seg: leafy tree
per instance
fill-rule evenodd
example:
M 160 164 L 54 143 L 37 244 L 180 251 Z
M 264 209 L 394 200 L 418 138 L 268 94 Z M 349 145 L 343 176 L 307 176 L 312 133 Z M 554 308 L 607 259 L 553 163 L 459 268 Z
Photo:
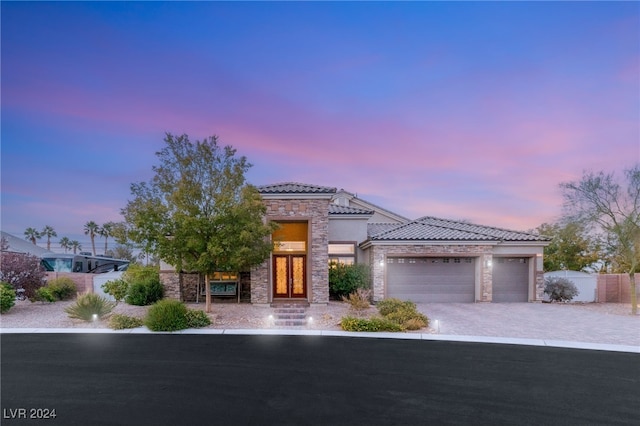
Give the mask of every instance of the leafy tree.
M 98 233 L 99 233 L 100 229 L 96 222 L 92 221 L 88 221 L 84 226 L 84 233 L 85 235 L 89 235 L 91 241 L 92 247 L 92 252 L 94 256 L 96 255 L 95 242 L 95 238 Z
M 67 237 L 62 237 L 59 242 L 60 246 L 64 249 L 65 253 L 71 248 L 71 240 Z
M 57 234 L 53 227 L 46 225 L 43 229 L 40 235 L 43 236 L 47 238 L 47 250 L 50 250 L 51 240 L 52 237 L 57 237 Z
M 551 238 L 550 244 L 544 248 L 544 271 L 568 270 L 583 271 L 593 270 L 596 268 L 596 264 L 600 259 L 599 246 L 596 240 L 589 236 L 581 224 L 571 222 L 563 225 L 559 223 L 551 224 L 544 223 L 535 229 L 537 233 Z
M 76 254 L 78 250 L 82 250 L 82 247 L 79 241 L 75 240 L 72 240 L 70 243 L 70 248 L 74 249 L 73 250 L 73 253 Z
M 632 310 L 633 315 L 637 314 L 637 300 L 635 280 L 635 272 L 640 264 L 640 163 L 629 169 L 624 171 L 623 175 L 626 181 L 626 188 L 622 187 L 614 173 L 594 172 L 584 172 L 580 181 L 561 183 L 565 204 L 565 217 L 568 221 L 582 224 L 604 235 L 603 240 L 609 241 L 609 249 L 613 256 L 614 261 L 628 272 L 630 279 L 630 287 Z
M 175 266 L 179 272 L 183 270 L 207 274 L 217 271 L 243 271 L 261 263 L 268 257 L 271 247 L 267 237 L 273 232 L 275 224 L 262 222 L 266 209 L 256 188 L 246 183 L 245 174 L 251 166 L 245 157 L 236 157 L 236 150 L 230 146 L 220 147 L 216 135 L 201 141 L 191 142 L 187 135 L 175 136 L 167 132 L 165 139 L 166 146 L 156 154 L 161 164 L 153 167 L 155 175 L 151 181 L 131 184 L 131 192 L 134 197 L 121 212 L 130 227 L 129 236 L 135 242 L 140 244 L 143 252 L 154 254 Z M 207 302 L 211 299 L 207 293 Z
M 37 244 L 37 239 L 41 239 L 41 235 L 35 228 L 31 227 L 28 227 L 24 232 L 25 237 L 29 240 L 35 245 Z
M 34 297 L 38 288 L 42 287 L 45 283 L 45 278 L 46 274 L 41 264 L 41 258 L 29 254 L 17 253 L 3 251 L 0 254 L 0 280 L 9 284 L 16 290 L 21 288 L 25 290 L 25 295 L 30 298 Z

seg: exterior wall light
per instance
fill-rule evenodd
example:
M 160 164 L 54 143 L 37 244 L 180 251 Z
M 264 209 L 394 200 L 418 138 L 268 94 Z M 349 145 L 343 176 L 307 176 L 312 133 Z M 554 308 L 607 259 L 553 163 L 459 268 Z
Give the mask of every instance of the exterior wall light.
M 487 260 L 485 263 L 487 268 L 492 268 L 492 260 Z

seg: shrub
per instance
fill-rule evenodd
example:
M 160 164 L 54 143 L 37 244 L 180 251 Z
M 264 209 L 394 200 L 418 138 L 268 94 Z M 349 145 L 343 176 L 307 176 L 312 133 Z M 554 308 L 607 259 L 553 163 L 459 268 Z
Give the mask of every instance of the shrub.
M 411 301 L 404 301 L 394 298 L 390 298 L 382 301 L 378 302 L 377 306 L 380 313 L 383 317 L 402 326 L 404 329 L 415 330 L 428 326 L 429 322 L 428 317 L 418 311 L 415 303 Z
M 105 293 L 110 295 L 114 297 L 117 302 L 124 300 L 127 295 L 129 284 L 125 280 L 121 279 L 111 280 L 104 283 L 101 287 Z
M 0 313 L 4 313 L 8 311 L 12 307 L 14 306 L 15 302 L 16 293 L 14 289 L 10 284 L 4 282 L 0 282 Z
M 385 316 L 393 312 L 403 309 L 416 309 L 415 303 L 408 301 L 403 301 L 399 299 L 395 298 L 387 298 L 377 303 L 376 306 L 381 315 Z
M 130 283 L 128 286 L 127 294 L 125 298 L 126 303 L 139 306 L 146 306 L 154 303 L 163 298 L 163 289 L 162 285 L 159 281 L 142 282 Z
M 159 301 L 150 307 L 144 322 L 147 327 L 153 331 L 174 331 L 188 328 L 187 313 L 187 308 L 182 302 L 172 299 L 166 299 Z
M 46 287 L 41 287 L 37 289 L 36 289 L 34 297 L 32 298 L 35 302 L 35 300 L 43 302 L 47 302 L 52 303 L 56 301 L 56 298 L 50 288 L 45 286 Z
M 369 271 L 366 265 L 358 264 L 349 265 L 338 263 L 331 263 L 329 270 L 329 290 L 332 297 L 339 300 L 342 296 L 346 296 L 360 288 L 366 288 L 369 284 Z
M 107 317 L 111 312 L 115 306 L 115 302 L 110 301 L 103 297 L 93 293 L 90 293 L 79 296 L 75 304 L 65 308 L 65 311 L 69 317 L 83 320 L 89 322 L 93 321 L 95 314 L 99 320 L 100 319 Z
M 186 313 L 187 324 L 187 328 L 200 328 L 205 327 L 211 324 L 211 320 L 207 314 L 203 311 L 198 309 L 188 309 Z
M 549 299 L 552 301 L 563 302 L 568 302 L 578 295 L 578 290 L 572 281 L 561 277 L 548 277 L 544 279 L 545 285 L 544 293 L 549 295 Z
M 351 293 L 347 296 L 342 296 L 342 300 L 350 304 L 352 310 L 359 312 L 366 310 L 370 307 L 370 302 L 371 290 L 362 288 L 358 288 L 356 291 Z
M 73 298 L 77 291 L 77 288 L 75 283 L 71 278 L 67 277 L 61 277 L 50 280 L 46 286 L 50 291 L 56 300 L 65 300 Z
M 341 328 L 346 331 L 375 332 L 385 331 L 392 332 L 398 332 L 404 330 L 403 326 L 384 318 L 378 317 L 368 318 L 370 319 L 347 316 L 342 318 L 341 323 Z
M 144 324 L 142 319 L 121 314 L 115 314 L 110 317 L 109 323 L 109 327 L 115 330 L 125 329 L 129 329 L 143 326 Z

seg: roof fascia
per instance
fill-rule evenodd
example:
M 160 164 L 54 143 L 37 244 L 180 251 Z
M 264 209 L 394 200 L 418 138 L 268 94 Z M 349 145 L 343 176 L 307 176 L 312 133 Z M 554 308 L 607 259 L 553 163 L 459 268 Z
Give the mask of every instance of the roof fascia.
M 476 246 L 480 245 L 485 246 L 495 246 L 501 243 L 498 241 L 459 241 L 455 240 L 441 241 L 417 240 L 391 240 L 383 241 L 369 240 L 369 239 L 360 244 L 361 249 L 366 249 L 372 246 L 394 246 L 398 245 L 415 246 L 433 246 L 472 245 Z

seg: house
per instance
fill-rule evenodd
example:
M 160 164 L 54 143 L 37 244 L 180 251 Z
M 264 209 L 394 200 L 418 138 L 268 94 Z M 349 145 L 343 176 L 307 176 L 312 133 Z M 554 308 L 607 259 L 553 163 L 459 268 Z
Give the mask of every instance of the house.
M 328 273 L 330 261 L 365 264 L 370 268 L 374 302 L 391 297 L 418 302 L 521 302 L 543 300 L 542 254 L 549 240 L 537 235 L 427 216 L 411 220 L 360 198 L 349 192 L 330 187 L 290 182 L 257 187 L 266 205 L 266 220 L 277 222 L 281 226 L 273 233 L 274 249 L 269 259 L 249 272 L 239 275 L 244 298 L 255 304 L 268 304 L 284 300 L 298 300 L 321 305 L 329 301 Z M 190 286 L 185 279 L 178 279 L 165 276 L 163 280 L 168 294 L 185 299 L 185 288 Z

